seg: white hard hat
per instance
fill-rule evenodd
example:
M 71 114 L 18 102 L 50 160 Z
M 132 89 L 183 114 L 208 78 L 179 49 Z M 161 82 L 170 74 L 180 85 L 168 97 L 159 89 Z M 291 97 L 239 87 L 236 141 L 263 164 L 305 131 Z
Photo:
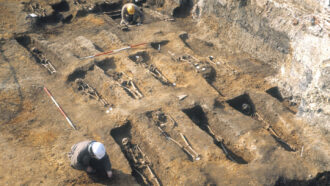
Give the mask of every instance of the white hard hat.
M 105 155 L 106 151 L 105 153 L 105 148 L 103 144 L 99 142 L 92 142 L 91 145 L 91 149 L 92 153 L 96 159 L 102 159 Z

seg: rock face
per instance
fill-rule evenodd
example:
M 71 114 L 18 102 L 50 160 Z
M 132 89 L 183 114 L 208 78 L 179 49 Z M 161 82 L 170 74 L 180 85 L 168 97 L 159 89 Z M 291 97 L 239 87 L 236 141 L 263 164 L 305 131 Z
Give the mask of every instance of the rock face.
M 276 76 L 269 76 L 268 80 L 279 87 L 283 96 L 291 100 L 292 104 L 298 104 L 299 108 L 298 117 L 303 117 L 309 121 L 313 125 L 317 125 L 328 130 L 330 129 L 329 121 L 330 115 L 329 101 L 330 97 L 329 90 L 329 78 L 330 58 L 329 51 L 330 45 L 329 36 L 330 32 L 329 15 L 329 1 L 307 0 L 301 1 L 298 3 L 294 1 L 268 0 L 242 0 L 238 1 L 228 0 L 200 0 L 195 2 L 192 11 L 192 15 L 199 25 L 204 26 L 209 35 L 219 35 L 218 43 L 226 43 L 227 49 L 235 51 L 236 50 L 245 52 L 272 66 L 278 72 Z

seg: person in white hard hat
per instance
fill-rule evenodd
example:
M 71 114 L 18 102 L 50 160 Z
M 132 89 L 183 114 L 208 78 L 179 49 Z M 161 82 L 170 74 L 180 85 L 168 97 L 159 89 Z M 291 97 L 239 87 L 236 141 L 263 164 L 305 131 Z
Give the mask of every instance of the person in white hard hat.
M 106 152 L 105 148 L 103 144 L 99 142 L 93 141 L 87 140 L 89 141 L 83 141 L 76 144 L 71 147 L 71 151 L 69 154 L 69 156 L 71 160 L 71 166 L 76 169 L 80 170 L 84 170 L 88 173 L 97 173 L 102 174 L 106 173 L 107 177 L 110 178 L 112 177 L 112 173 L 110 160 L 109 157 Z
M 126 25 L 131 24 L 129 25 L 138 24 L 138 25 L 142 24 L 143 20 L 144 20 L 144 16 L 142 10 L 136 5 L 132 3 L 126 3 L 122 8 L 121 15 L 122 19 L 120 24 L 122 25 Z

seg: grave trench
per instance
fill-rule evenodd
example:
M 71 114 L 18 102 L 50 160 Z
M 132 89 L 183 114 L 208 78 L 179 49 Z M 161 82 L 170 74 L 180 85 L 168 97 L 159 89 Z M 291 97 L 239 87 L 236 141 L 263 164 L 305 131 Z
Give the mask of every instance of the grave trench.
M 92 9 L 91 10 L 86 7 L 79 7 L 79 8 L 75 14 L 75 9 L 70 7 L 70 2 L 69 4 L 67 0 L 63 0 L 58 3 L 50 4 L 50 5 L 53 10 L 52 14 L 40 16 L 35 20 L 32 28 L 35 29 L 39 29 L 48 25 L 52 25 L 54 26 L 60 23 L 66 24 L 71 23 L 72 19 L 75 17 L 79 18 L 80 17 L 84 17 L 91 13 L 94 14 L 106 14 L 111 18 L 115 20 L 121 18 L 121 8 L 122 4 L 121 1 L 110 3 L 105 2 L 103 3 L 95 3 Z M 27 3 L 25 5 L 25 11 L 30 12 L 29 8 L 26 7 L 31 4 Z M 44 8 L 39 5 L 40 10 L 36 10 L 33 12 L 40 11 Z M 83 5 L 85 4 L 77 2 L 78 4 Z M 73 6 L 77 6 L 78 5 L 72 4 Z
M 128 120 L 125 124 L 119 127 L 115 128 L 110 131 L 110 135 L 113 137 L 116 142 L 120 147 L 122 152 L 129 163 L 130 166 L 132 170 L 132 175 L 136 180 L 139 184 L 144 185 L 156 185 L 148 175 L 145 173 L 149 170 L 143 170 L 148 168 L 143 167 L 143 164 L 139 165 L 134 159 L 131 155 L 127 148 L 124 147 L 123 140 L 124 138 L 128 138 L 132 146 L 132 148 L 136 148 L 138 144 L 135 140 L 134 142 L 135 136 L 135 132 L 132 133 L 132 126 L 131 124 Z M 161 186 L 163 184 L 162 183 L 159 179 L 159 178 L 154 171 L 152 162 L 147 162 L 156 178 L 159 182 Z M 145 182 L 140 174 L 142 173 L 143 175 L 147 180 L 147 184 Z M 136 159 L 140 158 L 143 159 L 139 153 L 139 157 L 135 157 Z M 145 157 L 145 160 L 150 161 L 149 157 Z M 144 155 L 146 154 L 142 154 L 142 156 Z
M 97 92 L 98 97 L 91 97 L 102 103 L 105 108 L 109 106 L 113 107 L 113 101 L 120 97 L 117 95 L 125 95 L 125 93 L 129 96 L 120 98 L 125 100 L 130 99 L 135 99 L 132 93 L 123 88 L 118 86 L 116 83 L 123 77 L 122 73 L 116 71 L 116 65 L 114 57 L 107 57 L 101 60 L 96 59 L 92 62 L 84 66 L 76 68 L 72 73 L 68 75 L 66 83 L 72 84 L 71 85 L 77 93 L 79 86 L 76 84 L 79 79 L 81 79 L 90 86 Z M 104 90 L 104 83 L 110 83 L 110 87 Z M 111 92 L 110 89 L 114 89 Z M 83 93 L 85 92 L 80 92 Z
M 195 178 L 191 175 L 199 175 L 200 177 L 199 183 L 204 183 L 206 178 L 203 172 L 199 170 L 199 165 L 202 164 L 202 161 L 198 161 L 194 162 L 190 161 L 186 153 L 170 140 L 167 140 L 164 136 L 156 126 L 148 117 L 149 110 L 145 112 L 134 116 L 134 124 L 133 126 L 135 134 L 136 132 L 135 139 L 141 140 L 141 146 L 143 146 L 147 153 L 151 155 L 149 157 L 153 162 L 158 164 L 153 167 L 155 171 L 165 186 L 166 185 L 175 185 L 179 183 L 184 185 L 184 183 L 189 183 L 189 180 Z M 186 172 L 186 176 L 178 177 L 178 172 Z M 189 135 L 184 134 L 187 138 L 188 142 L 191 142 L 189 136 Z M 197 153 L 202 153 L 202 159 L 205 153 L 197 151 Z M 194 144 L 191 144 L 194 149 L 196 150 Z M 191 166 L 196 168 L 192 169 Z
M 266 89 L 266 93 L 277 99 L 278 101 L 282 103 L 282 104 L 287 110 L 293 114 L 296 114 L 297 112 L 297 103 L 296 105 L 292 105 L 288 99 L 289 98 L 283 98 L 283 96 L 282 96 L 280 91 L 278 87 L 273 87 L 271 88 L 267 90 Z
M 209 125 L 207 116 L 200 105 L 193 106 L 195 107 L 184 109 L 182 110 L 193 122 L 196 125 L 202 130 L 207 133 L 207 134 L 213 138 L 214 144 L 220 148 L 226 156 L 227 159 L 239 164 L 247 164 L 248 162 L 244 159 L 238 155 L 236 154 L 228 148 L 226 146 L 224 142 L 225 141 L 219 141 L 217 138 L 217 134 L 212 134 L 212 131 L 209 130 L 210 125 Z
M 67 83 L 73 82 L 74 81 L 79 78 L 81 79 L 85 79 L 86 74 L 87 76 L 88 71 L 93 71 L 95 67 L 93 66 L 95 65 L 92 64 L 88 65 L 84 65 L 86 66 L 76 68 L 72 73 L 68 75 L 67 79 Z
M 100 60 L 94 60 L 95 65 L 102 69 L 103 70 L 105 74 L 106 74 L 112 73 L 110 72 L 116 69 L 116 66 L 114 57 L 107 57 L 107 58 Z M 108 72 L 109 70 L 109 73 Z
M 280 92 L 278 87 L 273 87 L 271 88 L 267 90 L 266 89 L 266 93 L 267 93 L 278 100 L 278 101 L 283 102 L 284 100 Z
M 142 65 L 143 67 L 144 68 L 150 72 L 153 77 L 159 81 L 162 85 L 169 86 L 174 86 L 174 84 L 169 81 L 162 73 L 159 69 L 150 62 L 150 57 L 147 51 L 141 51 L 134 54 L 128 56 L 129 59 L 138 65 Z M 160 42 L 155 42 L 151 43 L 151 46 L 156 46 L 156 47 L 167 44 L 169 42 L 167 41 L 162 41 Z
M 52 7 L 54 11 L 59 12 L 66 12 L 70 10 L 70 7 L 67 1 L 63 0 L 61 2 L 53 4 L 50 6 Z
M 149 111 L 144 114 L 148 117 L 149 122 L 153 124 L 153 127 L 158 127 L 160 135 L 164 137 L 164 141 L 169 141 L 168 137 L 169 138 L 171 138 L 177 142 L 185 148 L 186 149 L 183 149 L 176 144 L 177 145 L 176 147 L 184 152 L 189 160 L 194 161 L 196 160 L 194 158 L 199 158 L 198 160 L 200 159 L 200 155 L 197 155 L 197 157 L 195 157 L 195 155 L 192 151 L 187 149 L 187 147 L 180 137 L 180 131 L 176 128 L 178 124 L 177 123 L 173 118 L 169 118 L 172 117 L 162 111 L 162 109 L 157 109 L 159 110 Z M 189 141 L 185 135 L 185 138 L 187 141 L 191 146 L 189 147 L 193 148 L 193 146 Z M 175 144 L 176 143 L 172 141 L 169 143 L 171 143 Z M 192 154 L 190 156 L 189 152 L 190 153 Z
M 190 16 L 190 11 L 192 10 L 193 6 L 193 1 L 191 0 L 181 0 L 180 2 L 180 6 L 174 9 L 173 12 L 173 17 L 178 18 L 184 18 Z
M 231 80 L 234 81 L 238 76 L 235 74 L 238 73 L 235 68 L 232 67 L 225 63 L 225 67 L 221 58 L 217 58 L 219 49 L 211 42 L 202 40 L 194 37 L 190 37 L 190 35 L 186 32 L 179 35 L 180 40 L 184 43 L 185 47 L 189 48 L 194 54 L 203 58 L 203 60 L 198 59 L 193 63 L 198 65 L 194 65 L 195 69 L 209 84 L 216 91 L 217 91 L 220 96 L 225 97 L 221 90 L 226 90 L 228 86 L 224 86 L 223 82 L 222 82 L 220 77 L 224 76 L 228 76 L 228 70 L 233 79 Z M 200 69 L 196 69 L 197 66 Z M 200 70 L 204 68 L 204 71 Z M 227 79 L 228 82 L 228 78 Z
M 234 98 L 230 99 L 226 101 L 231 107 L 245 115 L 250 117 L 267 125 L 267 123 L 265 123 L 265 121 L 258 119 L 258 117 L 256 109 L 254 104 L 250 97 L 247 93 L 245 93 L 241 95 Z M 271 133 L 270 134 L 274 139 L 281 147 L 287 151 L 292 152 L 296 151 L 288 144 L 279 137 Z
M 122 88 L 124 87 L 121 87 L 127 95 L 133 99 L 136 99 L 132 92 L 128 91 L 130 90 L 125 89 L 130 87 L 128 80 L 120 83 L 119 80 L 123 78 L 128 78 L 123 76 L 125 75 L 121 72 L 116 71 L 116 67 L 117 67 L 115 63 L 115 58 L 113 57 L 107 57 L 107 58 L 100 60 L 95 59 L 93 63 L 97 66 L 94 68 L 98 68 L 102 71 L 103 71 L 106 77 L 110 78 L 122 86 L 124 86 L 127 88 Z M 137 85 L 135 84 L 136 87 L 139 92 L 141 92 Z
M 149 54 L 145 51 L 140 51 L 142 52 L 138 52 L 134 54 L 128 56 L 128 58 L 137 64 L 148 63 L 149 63 L 150 58 Z
M 70 11 L 70 7 L 69 3 L 65 0 L 63 0 L 58 3 L 50 4 L 50 5 L 53 10 L 52 14 L 44 16 L 38 17 L 35 23 L 35 26 L 37 26 L 37 28 L 43 27 L 47 25 L 55 25 L 61 22 L 65 24 L 68 23 L 70 23 L 73 18 L 73 16 Z
M 255 107 L 251 99 L 248 94 L 243 94 L 241 95 L 236 97 L 232 99 L 226 101 L 228 104 L 236 110 L 247 116 L 254 116 L 255 112 L 256 112 Z
M 94 8 L 90 11 L 93 13 L 98 14 L 106 14 L 114 20 L 121 18 L 121 11 L 122 3 L 118 2 L 110 3 L 105 2 L 100 4 L 95 4 Z
M 282 114 L 289 117 L 295 115 L 296 113 L 293 107 L 288 105 L 290 103 L 289 102 L 288 98 L 283 98 L 278 88 L 279 87 L 273 87 L 269 89 L 268 88 L 265 92 L 268 94 L 261 94 L 265 96 L 264 97 L 260 95 L 256 97 L 261 97 L 261 101 L 266 101 L 268 98 L 271 103 L 273 104 L 270 105 L 272 105 L 269 111 L 268 110 L 262 109 L 260 113 L 258 114 L 263 114 L 264 116 L 262 117 L 266 117 L 274 126 L 273 126 L 277 135 L 272 135 L 273 138 L 284 148 L 288 151 L 295 151 L 302 148 L 302 145 L 300 140 L 296 139 L 294 132 L 291 128 L 285 125 L 287 121 L 290 125 L 291 122 L 284 119 L 286 121 L 283 121 L 280 118 Z M 264 105 L 260 105 L 260 104 L 264 104 L 259 100 L 260 101 L 255 103 L 259 104 L 259 107 L 263 108 Z M 284 140 L 278 137 L 279 136 L 283 136 Z M 273 99 L 269 96 L 271 96 L 277 99 L 275 100 Z M 293 144 L 292 148 L 289 144 Z M 258 120 L 258 117 L 254 118 Z M 275 115 L 272 113 L 276 113 Z
M 208 84 L 221 96 L 225 96 L 220 92 L 220 90 L 214 86 L 214 82 L 216 81 L 217 75 L 216 69 L 210 64 L 208 62 L 204 61 L 202 61 L 188 54 L 178 57 L 180 58 L 177 59 L 180 61 L 188 62 L 192 67 L 193 65 L 194 70 L 203 77 Z M 189 49 L 190 48 L 188 44 L 186 45 Z M 180 37 L 182 35 L 181 33 Z
M 92 72 L 93 71 L 98 67 L 91 63 L 84 66 L 75 69 L 72 73 L 68 75 L 67 79 L 67 83 L 71 85 L 75 93 L 79 92 L 83 95 L 87 96 L 90 100 L 91 99 L 95 100 L 103 104 L 104 107 L 108 107 L 110 105 L 100 92 L 96 89 L 99 87 L 94 87 L 93 82 L 88 81 L 91 79 L 86 79 L 88 72 Z
M 60 67 L 60 63 L 58 63 L 59 59 L 58 59 L 53 55 L 42 47 L 37 44 L 37 40 L 36 42 L 34 39 L 27 35 L 21 35 L 23 36 L 19 36 L 15 37 L 16 41 L 28 51 L 34 59 L 36 63 L 46 68 L 49 74 L 56 73 L 57 66 L 58 67 Z M 47 64 L 48 68 L 44 66 L 46 66 Z
M 169 40 L 161 40 L 163 41 L 159 41 L 151 42 L 150 45 L 151 47 L 157 50 L 161 49 L 161 48 L 169 43 Z

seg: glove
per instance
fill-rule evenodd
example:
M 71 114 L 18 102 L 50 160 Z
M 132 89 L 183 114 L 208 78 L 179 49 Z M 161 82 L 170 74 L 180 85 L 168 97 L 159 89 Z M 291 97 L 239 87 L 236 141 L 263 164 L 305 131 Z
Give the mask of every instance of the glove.
M 90 166 L 88 166 L 86 170 L 88 173 L 92 173 L 96 171 Z
M 112 171 L 107 171 L 107 174 L 108 178 L 111 178 L 113 174 Z

